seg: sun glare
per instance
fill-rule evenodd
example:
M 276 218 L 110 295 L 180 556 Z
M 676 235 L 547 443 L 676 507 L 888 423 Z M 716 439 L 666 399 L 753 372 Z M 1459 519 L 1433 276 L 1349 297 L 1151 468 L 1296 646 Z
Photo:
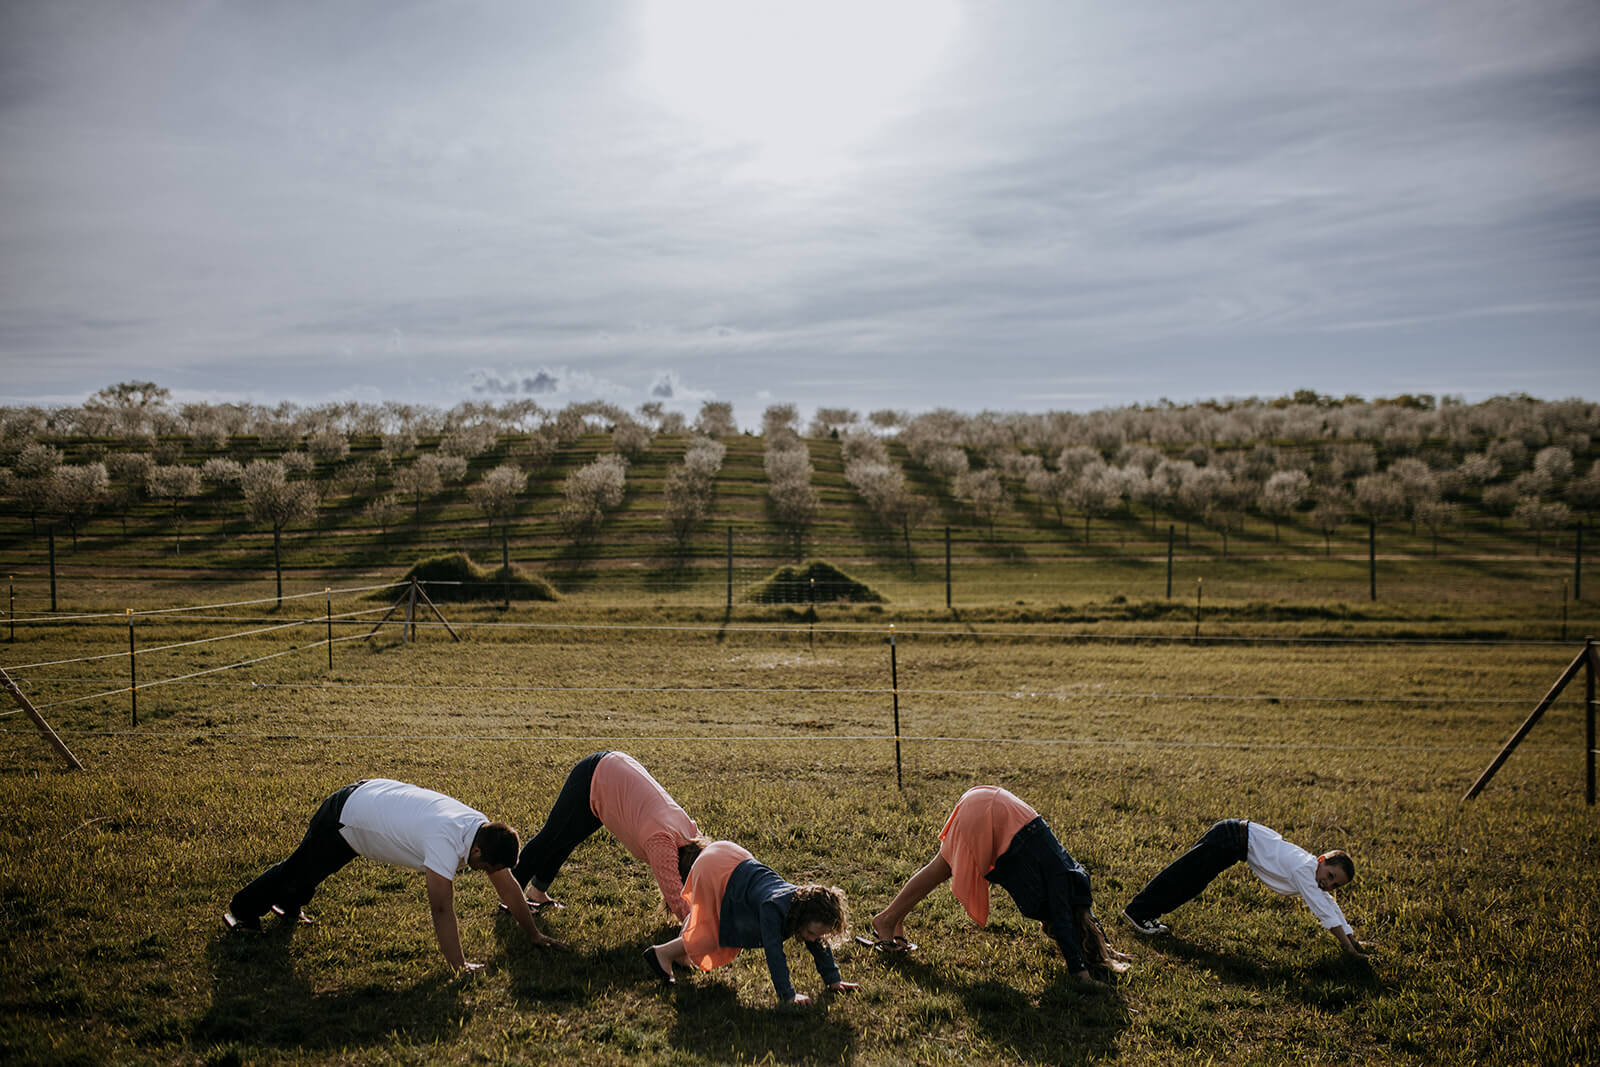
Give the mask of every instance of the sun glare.
M 642 5 L 642 84 L 652 100 L 689 125 L 689 136 L 749 149 L 752 171 L 765 177 L 795 179 L 844 167 L 848 149 L 912 106 L 913 95 L 935 69 L 954 29 L 956 17 L 952 0 L 662 0 Z

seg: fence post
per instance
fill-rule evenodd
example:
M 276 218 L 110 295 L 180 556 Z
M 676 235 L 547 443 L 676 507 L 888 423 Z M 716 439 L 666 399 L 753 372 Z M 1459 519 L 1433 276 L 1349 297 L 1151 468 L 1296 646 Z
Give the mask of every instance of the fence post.
M 1197 577 L 1196 596 L 1196 614 L 1194 635 L 1197 639 L 1200 634 L 1202 611 L 1203 581 L 1203 577 Z
M 14 582 L 14 574 L 8 577 L 9 601 L 9 610 L 8 614 L 10 629 L 10 634 L 9 641 L 14 644 L 15 638 L 15 605 Z
M 897 789 L 903 791 L 903 784 L 901 750 L 901 737 L 898 696 L 896 642 L 894 624 L 890 624 L 889 640 L 891 652 L 891 687 L 893 703 L 893 724 L 894 734 Z
M 50 585 L 50 608 L 51 612 L 57 611 L 57 583 L 55 551 L 54 528 L 51 524 L 47 526 L 49 563 Z
M 947 525 L 944 529 L 945 555 L 945 577 L 946 609 L 950 610 L 952 605 L 951 590 L 951 528 Z
M 1565 642 L 1567 635 L 1568 609 L 1567 603 L 1568 585 L 1568 579 L 1563 579 L 1561 601 L 1561 622 L 1560 641 Z
M 333 647 L 331 601 L 331 588 L 325 586 L 325 592 L 327 608 L 327 625 L 328 669 L 333 670 Z
M 403 628 L 404 639 L 414 643 L 416 639 L 415 628 L 415 617 L 418 586 L 417 579 L 413 577 L 411 583 L 407 604 L 405 624 Z
M 1375 541 L 1375 519 L 1369 519 L 1369 600 L 1376 601 Z
M 1593 806 L 1596 802 L 1596 673 L 1600 666 L 1593 636 L 1586 636 L 1585 645 L 1587 663 L 1585 709 L 1586 805 Z
M 137 714 L 137 683 L 134 620 L 131 607 L 126 611 L 128 626 L 130 685 L 131 725 L 136 727 L 138 723 Z
M 1167 546 L 1166 593 L 1166 599 L 1170 600 L 1172 595 L 1173 559 L 1175 528 L 1174 524 L 1169 524 L 1169 533 Z
M 15 701 L 49 743 L 66 761 L 72 769 L 84 769 L 82 765 L 43 718 L 4 670 L 0 668 L 0 686 L 10 693 Z
M 726 529 L 726 610 L 731 613 L 733 602 L 733 531 L 731 524 Z
M 1584 522 L 1579 520 L 1576 530 L 1573 585 L 1573 597 L 1575 601 L 1581 600 L 1581 583 Z

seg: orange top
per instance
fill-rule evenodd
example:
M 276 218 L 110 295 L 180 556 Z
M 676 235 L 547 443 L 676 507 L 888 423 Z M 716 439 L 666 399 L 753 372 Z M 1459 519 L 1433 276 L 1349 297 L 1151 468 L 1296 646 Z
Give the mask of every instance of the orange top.
M 1039 816 L 1037 812 L 1010 792 L 998 786 L 979 786 L 966 791 L 957 802 L 940 834 L 940 854 L 952 869 L 952 891 L 974 922 L 985 926 L 989 910 L 989 884 L 985 877 L 993 868 L 996 860 L 1007 850 L 1016 832 Z
M 677 849 L 699 836 L 699 827 L 642 765 L 625 752 L 611 751 L 595 764 L 589 799 L 591 810 L 635 858 L 649 862 L 668 910 L 681 920 L 688 914 L 677 866 Z
M 589 800 L 592 811 L 635 859 L 646 860 L 646 840 L 659 833 L 669 833 L 677 839 L 675 847 L 686 844 L 699 835 L 698 826 L 641 764 L 625 752 L 611 751 L 598 762 L 593 773 Z
M 730 841 L 716 841 L 705 848 L 692 866 L 684 885 L 684 896 L 690 909 L 682 927 L 681 936 L 690 960 L 695 966 L 707 971 L 730 962 L 741 952 L 739 948 L 722 946 L 719 941 L 721 906 L 728 882 L 734 870 L 740 863 L 753 858 L 751 852 Z

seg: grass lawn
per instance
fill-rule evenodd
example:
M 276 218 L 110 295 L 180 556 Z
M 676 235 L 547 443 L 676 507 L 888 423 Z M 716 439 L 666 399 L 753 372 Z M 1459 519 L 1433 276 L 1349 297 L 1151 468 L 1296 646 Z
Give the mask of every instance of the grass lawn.
M 0 720 L 0 933 L 0 1059 L 14 1063 L 705 1063 L 740 1062 L 964 1063 L 1193 1062 L 1577 1063 L 1600 1059 L 1600 822 L 1583 801 L 1582 680 L 1560 699 L 1479 800 L 1460 796 L 1577 652 L 1575 642 L 1415 640 L 1483 627 L 1522 638 L 1555 636 L 1505 602 L 1357 621 L 1358 641 L 1258 639 L 1341 631 L 1337 618 L 1271 619 L 1224 597 L 1209 642 L 1174 640 L 1190 627 L 1104 599 L 1094 623 L 1013 613 L 826 609 L 814 628 L 793 611 L 674 610 L 662 607 L 446 608 L 465 641 L 432 627 L 405 645 L 394 630 L 338 644 L 330 672 L 319 626 L 154 650 L 323 610 L 320 600 L 227 621 L 139 621 L 140 681 L 168 679 L 299 647 L 289 654 L 140 691 L 138 727 L 131 726 L 127 695 L 76 700 L 127 684 L 127 658 L 55 663 L 127 650 L 125 621 L 31 626 L 0 657 L 88 769 L 68 772 L 20 714 Z M 1036 807 L 1093 877 L 1099 913 L 1135 964 L 1103 990 L 1078 987 L 1048 940 L 997 890 L 988 928 L 976 928 L 942 888 L 907 921 L 919 953 L 887 957 L 853 945 L 837 951 L 844 977 L 863 988 L 804 1008 L 777 1008 L 760 951 L 664 990 L 646 976 L 639 950 L 672 934 L 648 871 L 602 831 L 575 852 L 553 889 L 568 906 L 540 921 L 569 951 L 538 950 L 496 912 L 487 878 L 463 872 L 455 896 L 467 957 L 489 963 L 477 977 L 453 978 L 435 946 L 421 876 L 358 860 L 326 883 L 309 908 L 318 923 L 249 941 L 224 936 L 219 917 L 232 892 L 296 845 L 316 804 L 340 784 L 382 774 L 443 790 L 527 832 L 537 829 L 574 761 L 599 748 L 623 748 L 640 759 L 712 836 L 736 840 L 792 881 L 826 881 L 846 889 L 858 930 L 932 854 L 949 807 L 972 784 L 1002 784 Z M 1370 963 L 1348 962 L 1298 901 L 1274 896 L 1240 866 L 1172 917 L 1173 938 L 1139 943 L 1114 917 L 1140 885 L 1220 817 L 1257 819 L 1310 849 L 1346 848 L 1359 870 L 1339 899 L 1361 935 L 1376 944 Z M 796 945 L 789 952 L 797 988 L 816 995 L 820 982 Z M 897 695 L 902 739 L 899 789 L 892 726 Z M 887 628 L 896 624 L 893 693 Z

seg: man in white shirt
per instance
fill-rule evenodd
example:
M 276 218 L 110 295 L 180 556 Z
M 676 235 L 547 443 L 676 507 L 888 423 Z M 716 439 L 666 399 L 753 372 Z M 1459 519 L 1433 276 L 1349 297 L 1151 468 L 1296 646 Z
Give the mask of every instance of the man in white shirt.
M 1154 877 L 1124 909 L 1122 916 L 1142 936 L 1160 936 L 1170 931 L 1158 918 L 1197 896 L 1223 870 L 1242 860 L 1266 886 L 1281 895 L 1299 895 L 1326 930 L 1331 932 L 1346 953 L 1357 956 L 1367 955 L 1331 892 L 1354 878 L 1354 860 L 1338 849 L 1317 857 L 1288 841 L 1269 828 L 1243 820 L 1229 819 L 1217 822 L 1185 853 Z
M 518 856 L 519 840 L 514 830 L 441 793 L 390 779 L 368 779 L 345 786 L 326 799 L 316 812 L 299 847 L 283 861 L 268 869 L 234 896 L 223 918 L 230 931 L 261 932 L 261 918 L 268 910 L 309 923 L 301 909 L 322 881 L 359 855 L 424 873 L 435 932 L 443 955 L 454 969 L 472 971 L 483 966 L 464 959 L 453 902 L 453 878 L 462 866 L 487 873 L 500 898 L 523 929 L 538 946 L 559 944 L 538 929 L 521 888 L 510 871 Z

